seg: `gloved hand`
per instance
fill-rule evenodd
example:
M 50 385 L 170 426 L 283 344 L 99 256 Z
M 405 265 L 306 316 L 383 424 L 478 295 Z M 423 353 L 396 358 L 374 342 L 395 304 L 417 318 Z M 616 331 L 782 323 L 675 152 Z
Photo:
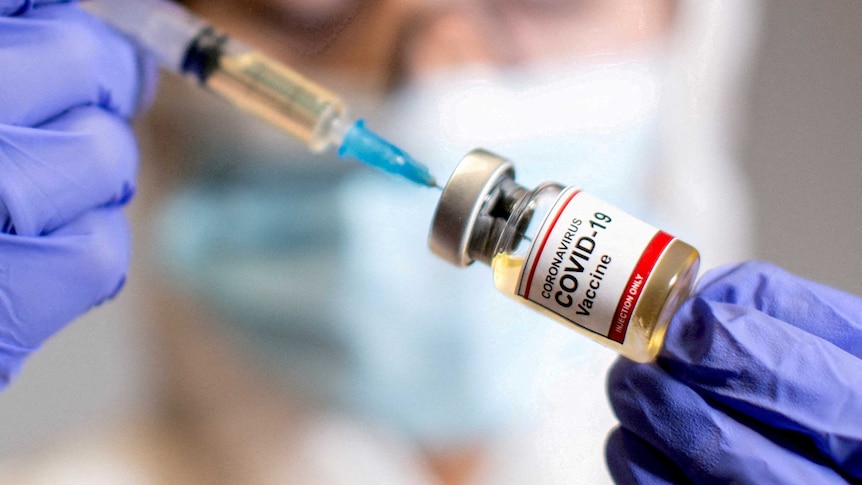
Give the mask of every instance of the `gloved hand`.
M 665 347 L 656 363 L 645 365 L 619 360 L 609 374 L 609 394 L 621 426 L 610 435 L 605 452 L 612 475 L 618 483 L 739 483 L 824 484 L 862 482 L 862 299 L 792 275 L 773 265 L 755 262 L 709 272 L 703 279 L 695 296 L 683 304 L 670 326 Z
M 133 46 L 73 4 L 61 4 L 56 0 L 0 0 L 0 226 L 0 390 L 12 379 L 26 357 L 69 321 L 115 294 L 123 284 L 130 253 L 130 233 L 121 208 L 133 195 L 138 155 L 135 140 L 127 122 L 147 93 L 151 93 L 155 76 L 151 63 L 143 61 Z

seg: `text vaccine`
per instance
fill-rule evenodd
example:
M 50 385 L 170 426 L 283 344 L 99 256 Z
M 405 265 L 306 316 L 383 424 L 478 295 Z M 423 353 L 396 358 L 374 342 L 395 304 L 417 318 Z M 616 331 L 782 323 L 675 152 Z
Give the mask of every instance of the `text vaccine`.
M 477 260 L 491 265 L 497 289 L 635 361 L 652 361 L 661 349 L 668 324 L 676 310 L 691 292 L 699 264 L 699 253 L 688 244 L 579 189 L 548 182 L 530 191 L 515 183 L 512 163 L 484 150 L 474 150 L 463 159 L 444 188 L 433 219 L 429 241 L 433 253 L 456 265 L 466 266 Z

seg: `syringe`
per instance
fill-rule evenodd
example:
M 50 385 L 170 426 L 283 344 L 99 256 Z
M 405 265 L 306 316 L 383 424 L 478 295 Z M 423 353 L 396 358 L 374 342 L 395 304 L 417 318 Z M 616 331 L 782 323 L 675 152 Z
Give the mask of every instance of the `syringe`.
M 93 0 L 82 4 L 90 11 L 152 53 L 165 69 L 195 79 L 200 85 L 297 138 L 316 154 L 334 146 L 341 158 L 355 158 L 367 164 L 427 186 L 436 187 L 435 179 L 426 167 L 392 144 L 365 127 L 364 121 L 350 118 L 345 103 L 336 95 L 282 64 L 248 48 L 241 43 L 220 33 L 182 7 L 166 0 Z

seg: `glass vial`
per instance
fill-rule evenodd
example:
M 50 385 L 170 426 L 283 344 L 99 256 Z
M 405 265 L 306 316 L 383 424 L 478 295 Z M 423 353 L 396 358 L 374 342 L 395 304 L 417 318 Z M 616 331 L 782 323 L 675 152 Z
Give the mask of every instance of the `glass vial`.
M 432 223 L 429 244 L 434 253 L 457 266 L 466 266 L 477 260 L 492 266 L 495 285 L 498 290 L 635 361 L 648 362 L 655 358 L 662 346 L 667 327 L 674 313 L 691 292 L 699 264 L 699 254 L 693 247 L 578 189 L 549 182 L 529 191 L 515 183 L 513 165 L 509 161 L 483 150 L 474 150 L 461 161 L 443 191 Z

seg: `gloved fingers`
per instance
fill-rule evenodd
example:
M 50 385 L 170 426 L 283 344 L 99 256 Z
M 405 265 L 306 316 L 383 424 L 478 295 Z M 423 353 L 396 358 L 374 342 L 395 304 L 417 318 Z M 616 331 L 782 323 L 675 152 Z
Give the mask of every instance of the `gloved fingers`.
M 89 212 L 48 236 L 28 237 L 0 235 L 0 266 L 3 270 L 0 282 L 0 355 L 16 352 L 24 356 L 39 347 L 45 340 L 66 324 L 92 307 L 114 296 L 124 283 L 130 257 L 130 230 L 121 208 L 101 208 Z
M 0 16 L 9 16 L 20 15 L 37 6 L 49 5 L 54 4 L 70 2 L 74 0 L 0 0 Z
M 761 423 L 765 435 L 790 434 L 813 447 L 843 473 L 862 480 L 862 361 L 825 340 L 756 310 L 738 305 L 705 300 L 702 295 L 689 300 L 681 307 L 669 329 L 659 364 L 670 376 L 691 388 L 711 402 L 749 417 Z
M 698 285 L 697 294 L 705 300 L 735 304 L 757 310 L 826 340 L 862 360 L 862 298 L 802 278 L 770 263 L 753 261 L 735 266 L 730 266 L 707 273 Z
M 634 434 L 674 462 L 694 483 L 780 483 L 785 484 L 842 483 L 843 477 L 815 455 L 813 459 L 796 454 L 794 438 L 778 435 L 764 436 L 742 422 L 712 406 L 694 390 L 670 376 L 656 365 L 636 364 L 621 358 L 613 367 L 609 375 L 608 389 L 614 411 L 620 420 L 623 428 Z
M 605 448 L 607 464 L 614 482 L 619 485 L 678 485 L 692 483 L 674 462 L 634 434 L 623 428 L 618 427 L 612 431 L 607 440 Z
M 37 236 L 62 226 L 94 207 L 125 204 L 134 194 L 138 157 L 137 147 L 133 132 L 126 122 L 96 107 L 84 107 L 69 111 L 39 129 L 7 126 L 0 125 L 0 222 L 4 223 L 4 232 L 25 236 Z
M 5 66 L 0 71 L 0 123 L 22 126 L 37 126 L 56 117 L 71 108 L 90 105 L 99 107 L 125 118 L 133 115 L 146 95 L 151 92 L 154 79 L 152 63 L 145 60 L 138 49 L 129 41 L 74 4 L 63 4 L 37 8 L 23 15 L 14 17 L 0 17 L 0 66 Z

